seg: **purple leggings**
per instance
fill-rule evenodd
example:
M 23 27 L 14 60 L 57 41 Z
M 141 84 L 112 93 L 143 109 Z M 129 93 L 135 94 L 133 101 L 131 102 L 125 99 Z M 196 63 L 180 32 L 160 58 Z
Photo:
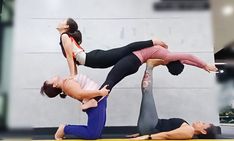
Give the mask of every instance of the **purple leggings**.
M 97 139 L 101 137 L 102 131 L 105 125 L 106 119 L 106 111 L 107 101 L 107 97 L 106 97 L 99 102 L 97 107 L 86 110 L 86 112 L 88 116 L 88 121 L 87 126 L 81 125 L 69 125 L 65 126 L 64 130 L 65 136 L 68 135 L 72 135 L 82 139 Z

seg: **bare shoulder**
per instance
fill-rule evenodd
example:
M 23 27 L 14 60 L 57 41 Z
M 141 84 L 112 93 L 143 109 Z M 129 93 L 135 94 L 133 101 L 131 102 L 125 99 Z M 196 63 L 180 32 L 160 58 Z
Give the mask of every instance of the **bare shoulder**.
M 189 132 L 193 133 L 194 132 L 194 128 L 190 125 L 188 123 L 185 122 L 181 125 L 182 126 L 180 127 L 185 129 Z
M 61 37 L 62 41 L 66 41 L 70 39 L 68 35 L 66 34 L 62 34 Z
M 69 49 L 69 47 L 71 43 L 70 37 L 66 34 L 62 34 L 61 36 L 63 36 L 61 38 L 63 46 L 64 46 L 65 50 L 68 49 Z

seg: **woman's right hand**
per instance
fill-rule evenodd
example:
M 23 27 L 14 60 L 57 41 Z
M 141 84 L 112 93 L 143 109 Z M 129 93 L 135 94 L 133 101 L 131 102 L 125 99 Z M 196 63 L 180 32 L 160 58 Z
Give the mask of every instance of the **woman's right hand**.
M 108 95 L 110 90 L 108 89 L 107 88 L 108 85 L 105 85 L 100 91 L 100 96 L 104 96 Z

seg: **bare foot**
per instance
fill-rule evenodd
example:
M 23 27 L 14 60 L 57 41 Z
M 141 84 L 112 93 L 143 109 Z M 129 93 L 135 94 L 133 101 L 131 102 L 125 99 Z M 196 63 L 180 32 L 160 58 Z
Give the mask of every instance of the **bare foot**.
M 85 103 L 81 105 L 81 109 L 84 110 L 86 110 L 90 108 L 97 107 L 98 104 L 96 100 L 94 99 L 92 99 L 90 100 Z
M 54 137 L 55 137 L 55 140 L 63 140 L 64 135 L 64 131 L 65 125 L 63 125 L 61 124 L 57 130 Z

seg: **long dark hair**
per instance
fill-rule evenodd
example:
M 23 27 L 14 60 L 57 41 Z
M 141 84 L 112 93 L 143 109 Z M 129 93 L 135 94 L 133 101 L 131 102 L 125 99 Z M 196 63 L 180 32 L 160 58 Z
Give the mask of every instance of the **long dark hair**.
M 67 32 L 66 32 L 68 35 L 73 37 L 78 44 L 81 44 L 82 42 L 82 35 L 80 31 L 78 29 L 78 25 L 74 19 L 70 18 L 67 19 L 67 24 L 69 27 Z
M 62 89 L 54 87 L 53 88 L 53 84 L 47 84 L 46 80 L 43 84 L 43 86 L 41 88 L 40 92 L 42 95 L 46 94 L 49 98 L 53 98 L 57 96 L 58 95 L 60 95 L 61 98 L 66 98 L 67 94 L 66 96 L 63 92 L 62 94 Z

